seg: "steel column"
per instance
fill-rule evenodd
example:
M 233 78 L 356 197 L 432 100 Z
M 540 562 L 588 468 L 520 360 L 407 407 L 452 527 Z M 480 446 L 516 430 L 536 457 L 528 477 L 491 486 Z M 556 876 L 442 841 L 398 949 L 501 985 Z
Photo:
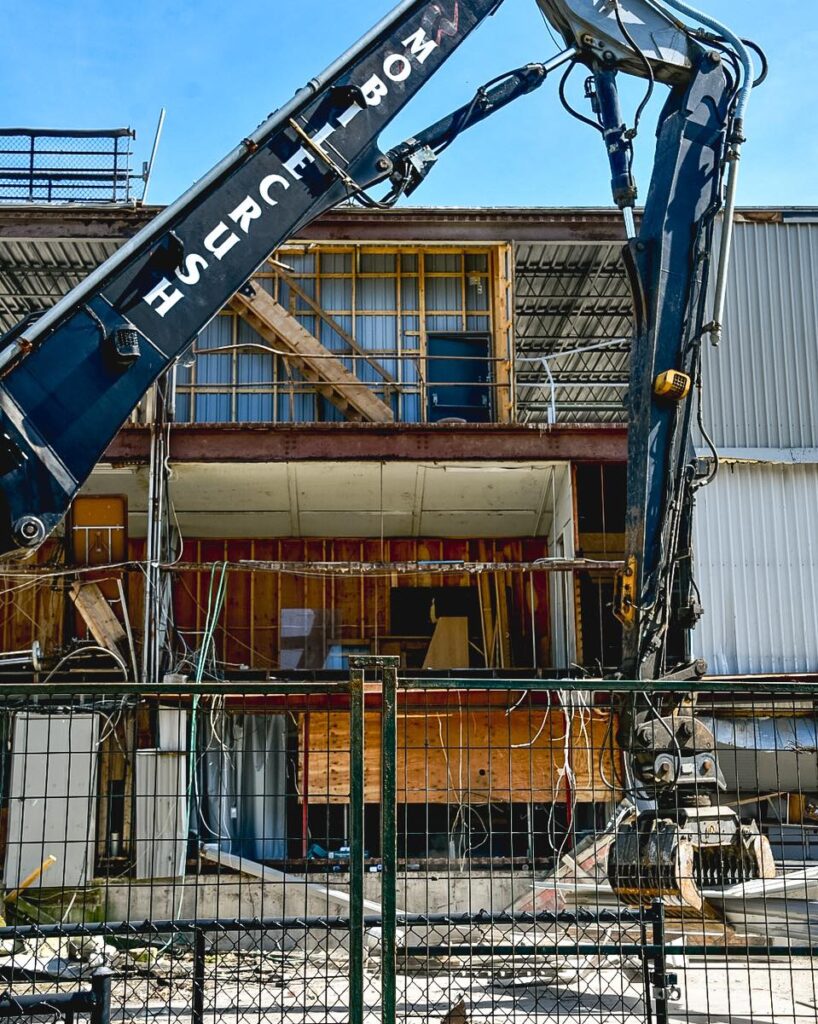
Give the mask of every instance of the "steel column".
M 396 946 L 397 915 L 396 908 L 397 862 L 397 678 L 399 657 L 385 657 L 380 660 L 383 667 L 382 681 L 381 828 L 381 850 L 382 872 L 381 895 L 383 921 L 381 934 L 382 978 L 381 1024 L 394 1024 L 396 1017 L 396 979 L 397 969 Z
M 350 1024 L 363 1024 L 364 1018 L 364 769 L 365 765 L 364 720 L 364 670 L 356 659 L 350 659 L 350 776 L 349 843 L 350 909 L 349 932 L 350 959 L 349 1014 Z

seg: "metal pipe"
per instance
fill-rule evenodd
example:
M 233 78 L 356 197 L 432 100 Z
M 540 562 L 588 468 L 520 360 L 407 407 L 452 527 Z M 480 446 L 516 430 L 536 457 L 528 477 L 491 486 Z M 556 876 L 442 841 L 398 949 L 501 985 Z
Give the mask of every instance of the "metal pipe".
M 111 1002 L 113 971 L 107 967 L 100 967 L 94 973 L 91 980 L 91 990 L 93 1002 L 90 1018 L 91 1024 L 110 1024 L 111 1016 Z
M 31 665 L 34 671 L 39 671 L 40 667 L 41 651 L 40 645 L 38 641 L 34 641 L 29 649 L 0 653 L 0 669 L 11 666 L 22 665 Z
M 158 566 L 161 561 L 161 503 L 164 437 L 161 422 L 160 408 L 163 401 L 159 385 L 155 384 L 152 391 L 151 431 L 146 541 L 146 571 L 144 605 L 142 670 L 142 683 L 147 684 L 154 681 L 158 666 L 156 643 L 158 639 Z
M 396 1021 L 397 925 L 396 889 L 397 883 L 397 685 L 399 658 L 383 658 L 384 665 L 382 679 L 382 712 L 381 769 L 382 893 L 383 917 L 381 944 L 382 1004 L 381 1024 L 392 1024 Z
M 720 344 L 723 330 L 723 322 L 734 227 L 738 176 L 741 154 L 741 146 L 738 142 L 727 155 L 728 164 L 726 196 L 719 255 L 719 259 L 714 298 L 713 318 L 709 328 L 711 344 L 716 347 Z
M 554 379 L 548 363 L 548 359 L 544 357 L 541 361 L 542 366 L 547 376 L 550 389 L 550 399 L 548 405 L 548 420 L 549 424 L 555 424 L 557 419 L 556 398 L 556 389 Z
M 303 717 L 302 782 L 301 788 L 302 812 L 302 857 L 306 860 L 308 855 L 309 847 L 309 804 L 310 790 L 309 783 L 310 761 L 310 712 L 306 711 Z
M 698 21 L 724 38 L 734 50 L 742 66 L 744 78 L 739 89 L 733 120 L 733 131 L 727 156 L 729 162 L 722 234 L 720 249 L 713 318 L 709 328 L 711 343 L 718 347 L 722 335 L 725 300 L 734 222 L 738 173 L 742 145 L 744 141 L 743 127 L 747 106 L 755 77 L 755 67 L 749 51 L 740 38 L 733 33 L 727 26 L 682 0 L 661 0 L 665 4 Z
M 145 183 L 141 200 L 143 206 L 146 202 L 152 176 L 153 169 L 164 124 L 166 115 L 166 110 L 163 106 L 160 111 L 159 119 L 155 133 L 153 145 L 145 173 Z
M 665 946 L 665 917 L 664 906 L 661 900 L 655 900 L 652 905 L 652 933 L 653 944 L 656 950 L 654 957 L 654 969 L 651 976 L 653 1003 L 655 1014 L 656 1024 L 668 1024 L 668 1007 Z
M 124 589 L 121 577 L 119 575 L 116 580 L 123 617 L 130 656 L 134 682 L 138 677 L 138 666 L 129 610 L 126 600 Z
M 201 927 L 195 927 L 194 932 L 194 950 L 193 985 L 191 1015 L 192 1024 L 203 1024 L 204 1020 L 205 957 L 206 953 L 205 930 Z
M 350 738 L 349 753 L 350 775 L 349 832 L 350 907 L 349 930 L 349 1018 L 350 1024 L 364 1024 L 364 806 L 365 743 L 364 738 L 364 672 L 362 668 L 353 667 L 350 674 Z

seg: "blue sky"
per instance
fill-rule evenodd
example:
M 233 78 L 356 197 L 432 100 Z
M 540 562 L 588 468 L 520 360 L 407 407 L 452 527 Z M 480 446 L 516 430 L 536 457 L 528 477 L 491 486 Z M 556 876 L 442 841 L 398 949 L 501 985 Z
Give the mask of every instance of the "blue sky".
M 301 85 L 330 62 L 394 5 L 392 0 L 208 0 L 119 4 L 106 0 L 28 0 L 8 6 L 0 75 L 1 122 L 8 126 L 67 127 L 109 127 L 129 125 L 137 129 L 136 158 L 146 160 L 160 106 L 168 112 L 150 200 L 170 202 Z M 459 139 L 411 201 L 417 205 L 609 205 L 607 164 L 596 133 L 570 119 L 558 103 L 555 80 Z M 764 45 L 771 62 L 770 80 L 752 96 L 739 202 L 746 205 L 818 205 L 818 118 L 815 112 L 813 66 L 818 48 L 818 14 L 811 0 L 699 0 L 708 11 Z M 387 147 L 467 100 L 480 83 L 511 67 L 550 56 L 556 50 L 533 0 L 506 0 L 496 16 L 488 20 L 435 77 L 389 131 Z M 659 108 L 655 103 L 638 140 L 638 177 L 645 195 L 652 156 L 652 126 Z M 639 88 L 625 89 L 626 103 L 638 102 Z

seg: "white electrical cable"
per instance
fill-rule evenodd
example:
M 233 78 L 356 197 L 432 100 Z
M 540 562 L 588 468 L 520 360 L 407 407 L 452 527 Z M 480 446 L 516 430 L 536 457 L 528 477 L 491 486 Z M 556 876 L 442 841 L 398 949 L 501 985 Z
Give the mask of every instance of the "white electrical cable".
M 71 658 L 90 651 L 97 651 L 106 654 L 116 661 L 127 681 L 128 673 L 126 665 L 123 659 L 113 651 L 107 648 L 97 645 L 86 645 L 72 650 L 63 656 L 45 678 L 43 684 L 49 682 L 50 680 L 63 664 Z

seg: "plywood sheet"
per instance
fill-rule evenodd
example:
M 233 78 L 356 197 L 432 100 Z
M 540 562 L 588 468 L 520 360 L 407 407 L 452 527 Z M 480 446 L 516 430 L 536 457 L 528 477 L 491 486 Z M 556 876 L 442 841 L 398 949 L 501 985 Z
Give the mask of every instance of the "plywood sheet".
M 423 670 L 469 668 L 469 658 L 468 617 L 445 616 L 438 619 L 423 665 Z
M 621 753 L 615 745 L 608 712 L 587 710 L 569 715 L 568 732 L 563 710 L 525 707 L 507 713 L 506 709 L 409 711 L 398 719 L 398 803 L 565 802 L 569 792 L 565 766 L 571 767 L 575 799 L 580 802 L 602 802 L 616 797 L 610 786 L 622 778 Z M 309 767 L 306 791 L 311 803 L 343 803 L 349 800 L 349 720 L 346 712 L 311 713 Z M 370 803 L 380 802 L 380 714 L 367 712 L 365 723 L 365 800 Z M 303 755 L 300 773 L 303 784 Z

